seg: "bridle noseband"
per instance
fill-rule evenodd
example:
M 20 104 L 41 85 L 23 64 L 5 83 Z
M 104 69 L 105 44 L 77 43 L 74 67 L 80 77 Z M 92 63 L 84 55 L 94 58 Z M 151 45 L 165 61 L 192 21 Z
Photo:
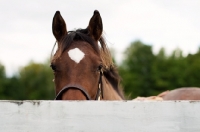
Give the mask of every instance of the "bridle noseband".
M 82 87 L 79 85 L 72 85 L 68 84 L 70 85 L 66 85 L 56 96 L 55 100 L 62 100 L 62 97 L 63 93 L 70 89 L 75 89 L 81 91 L 86 98 L 88 100 L 92 100 L 90 96 L 86 90 Z M 100 75 L 98 85 L 98 89 L 96 95 L 95 100 L 100 100 L 101 97 L 103 100 L 103 85 L 102 80 L 103 72 L 102 67 L 99 71 Z

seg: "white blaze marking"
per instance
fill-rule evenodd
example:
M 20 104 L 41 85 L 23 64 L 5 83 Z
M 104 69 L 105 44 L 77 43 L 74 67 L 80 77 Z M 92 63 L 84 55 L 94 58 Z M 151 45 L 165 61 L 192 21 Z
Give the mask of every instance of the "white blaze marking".
M 78 63 L 83 59 L 85 55 L 80 49 L 76 48 L 72 49 L 68 52 L 69 57 L 74 61 L 77 63 Z

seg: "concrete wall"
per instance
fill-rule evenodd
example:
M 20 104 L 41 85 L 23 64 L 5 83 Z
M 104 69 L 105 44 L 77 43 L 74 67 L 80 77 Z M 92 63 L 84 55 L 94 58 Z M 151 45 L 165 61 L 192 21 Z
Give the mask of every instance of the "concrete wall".
M 200 132 L 200 101 L 164 101 L 145 102 L 135 101 L 107 102 L 99 101 L 101 102 L 89 101 L 23 101 L 0 101 L 0 132 L 70 132 L 130 132 Z

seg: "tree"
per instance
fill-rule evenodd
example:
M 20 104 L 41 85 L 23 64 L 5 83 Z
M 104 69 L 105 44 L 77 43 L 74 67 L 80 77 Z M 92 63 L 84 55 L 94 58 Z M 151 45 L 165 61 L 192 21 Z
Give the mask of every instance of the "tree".
M 200 76 L 199 72 L 200 70 L 200 49 L 197 53 L 192 55 L 193 54 L 189 54 L 186 58 L 187 65 L 184 70 L 184 74 L 185 72 L 184 77 L 185 82 L 184 85 L 187 86 L 191 86 L 200 87 L 200 82 L 199 84 Z
M 6 77 L 5 70 L 4 66 L 0 63 L 0 96 L 1 94 L 0 99 L 3 99 L 5 96 L 5 91 Z
M 163 50 L 162 48 L 156 56 L 154 63 L 152 67 L 152 72 L 154 83 L 154 95 L 155 95 L 166 90 L 169 90 L 184 86 L 184 79 L 183 81 L 184 72 L 183 72 L 186 66 L 186 63 L 184 57 L 182 56 L 182 52 L 180 49 L 176 49 L 171 55 L 167 57 L 165 54 L 164 48 Z
M 21 68 L 19 72 L 19 81 L 21 85 L 21 94 L 20 98 L 23 99 L 42 99 L 40 100 L 49 99 L 53 99 L 55 95 L 54 94 L 53 84 L 52 79 L 53 81 L 53 76 L 52 72 L 47 64 L 41 64 L 32 62 L 26 66 Z
M 151 94 L 151 89 L 153 86 L 153 81 L 151 77 L 152 72 L 151 69 L 155 57 L 154 56 L 152 52 L 152 47 L 148 45 L 146 45 L 139 41 L 136 41 L 132 43 L 131 44 L 126 50 L 125 53 L 125 58 L 119 68 L 119 71 L 123 79 L 122 85 L 123 84 L 126 95 L 132 98 L 136 97 L 137 96 L 147 96 Z

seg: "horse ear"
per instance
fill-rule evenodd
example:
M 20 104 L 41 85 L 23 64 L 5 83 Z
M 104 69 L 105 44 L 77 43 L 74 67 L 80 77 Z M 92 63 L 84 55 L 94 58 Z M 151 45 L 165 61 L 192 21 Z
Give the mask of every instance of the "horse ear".
M 87 27 L 89 31 L 89 33 L 97 42 L 99 40 L 102 34 L 103 28 L 102 20 L 100 14 L 97 10 L 95 10 L 93 15 L 91 19 L 90 20 L 88 27 Z
M 67 34 L 67 30 L 65 22 L 61 15 L 59 11 L 56 11 L 56 12 L 53 18 L 52 29 L 54 35 L 57 41 L 60 41 L 62 37 L 66 34 Z

